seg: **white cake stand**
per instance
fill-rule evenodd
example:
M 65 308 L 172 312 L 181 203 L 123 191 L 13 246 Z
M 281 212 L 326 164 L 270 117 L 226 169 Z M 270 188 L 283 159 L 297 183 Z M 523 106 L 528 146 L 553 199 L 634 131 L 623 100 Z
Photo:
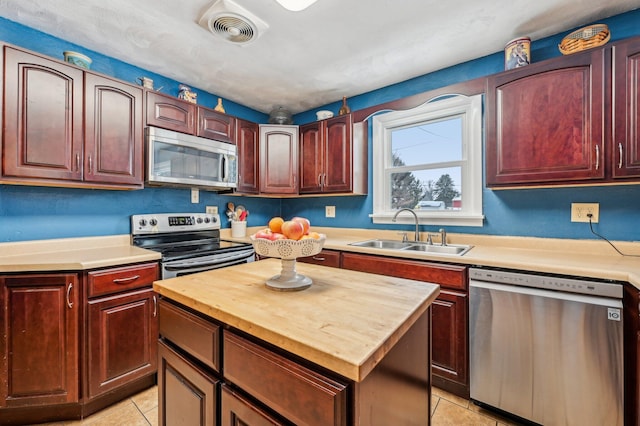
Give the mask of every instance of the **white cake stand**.
M 285 239 L 272 241 L 265 239 L 256 238 L 252 235 L 250 238 L 257 254 L 264 257 L 269 257 L 280 258 L 282 263 L 282 268 L 281 273 L 266 280 L 266 286 L 271 289 L 279 291 L 296 291 L 303 290 L 310 287 L 312 283 L 312 279 L 296 272 L 296 259 L 299 257 L 305 257 L 315 255 L 321 251 L 327 236 L 321 234 L 320 239 L 311 239 L 295 240 Z

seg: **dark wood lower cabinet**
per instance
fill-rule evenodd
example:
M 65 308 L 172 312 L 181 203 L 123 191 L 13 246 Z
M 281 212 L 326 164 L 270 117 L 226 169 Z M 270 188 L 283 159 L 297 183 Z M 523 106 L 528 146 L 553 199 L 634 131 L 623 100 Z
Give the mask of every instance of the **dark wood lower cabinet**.
M 159 418 L 159 424 L 170 426 L 176 425 L 185 426 L 213 426 L 219 424 L 217 418 L 218 384 L 219 380 L 209 374 L 190 360 L 161 341 L 158 344 L 159 366 L 158 370 Z
M 243 426 L 247 425 L 256 426 L 271 426 L 290 425 L 286 421 L 277 419 L 271 414 L 262 409 L 239 392 L 234 391 L 226 385 L 222 385 L 221 390 L 221 425 L 230 426 Z

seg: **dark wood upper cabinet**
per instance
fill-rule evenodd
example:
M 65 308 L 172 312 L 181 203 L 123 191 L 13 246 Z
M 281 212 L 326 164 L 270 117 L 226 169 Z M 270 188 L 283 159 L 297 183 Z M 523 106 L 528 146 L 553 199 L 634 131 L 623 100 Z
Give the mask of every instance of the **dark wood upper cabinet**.
M 352 142 L 351 137 L 352 129 L 351 114 L 341 116 L 308 124 L 300 127 L 300 193 L 319 193 L 350 192 L 352 188 Z
M 514 185 L 562 183 L 601 180 L 605 177 L 605 135 L 603 125 L 605 114 L 605 56 L 603 48 L 546 61 L 488 77 L 486 120 L 487 135 L 486 146 L 486 177 L 489 188 Z
M 276 125 L 260 125 L 260 192 L 267 194 L 298 194 L 298 184 L 297 180 L 298 170 L 298 126 Z
M 612 151 L 612 174 L 615 179 L 621 178 L 640 177 L 640 38 L 634 38 L 613 45 L 613 60 L 615 73 L 613 77 L 614 91 L 615 95 L 613 133 L 611 140 L 614 145 Z
M 197 136 L 229 143 L 235 144 L 236 119 L 234 117 L 203 107 L 198 107 L 198 121 Z
M 35 54 L 4 45 L 5 63 L 5 75 L 4 136 L 2 170 L 3 179 L 24 184 L 137 189 L 143 187 L 143 101 L 141 88 L 105 77 Z
M 196 134 L 196 129 L 197 105 L 184 101 L 174 97 L 151 91 L 146 91 L 146 124 L 188 134 Z
M 84 155 L 83 143 L 83 71 L 75 67 L 68 66 L 56 61 L 5 46 L 4 105 L 4 119 L 2 167 L 2 176 L 13 178 L 33 178 L 71 180 L 81 181 L 83 174 Z
M 107 78 L 87 73 L 85 77 L 85 150 L 84 181 L 105 182 L 137 185 L 143 181 L 143 89 Z
M 237 192 L 242 193 L 256 194 L 259 193 L 260 162 L 259 139 L 259 128 L 258 124 L 246 120 L 236 119 L 236 142 L 238 153 L 238 175 Z

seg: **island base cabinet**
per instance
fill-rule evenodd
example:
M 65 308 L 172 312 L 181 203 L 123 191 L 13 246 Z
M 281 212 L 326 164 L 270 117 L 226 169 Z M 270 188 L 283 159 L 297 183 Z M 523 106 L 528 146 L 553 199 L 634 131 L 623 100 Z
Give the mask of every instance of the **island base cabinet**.
M 347 424 L 347 385 L 339 382 L 299 364 L 230 332 L 223 332 L 223 353 L 225 381 L 230 381 L 281 415 L 297 424 L 325 426 Z
M 158 357 L 159 361 L 158 376 L 158 384 L 159 404 L 158 409 L 160 425 L 172 426 L 176 425 L 185 426 L 213 426 L 219 424 L 217 417 L 218 385 L 218 380 L 206 373 L 192 362 L 160 340 L 158 346 Z
M 232 390 L 227 385 L 221 385 L 221 425 L 230 426 L 279 426 L 290 425 L 287 422 L 277 419 L 251 402 L 241 394 Z

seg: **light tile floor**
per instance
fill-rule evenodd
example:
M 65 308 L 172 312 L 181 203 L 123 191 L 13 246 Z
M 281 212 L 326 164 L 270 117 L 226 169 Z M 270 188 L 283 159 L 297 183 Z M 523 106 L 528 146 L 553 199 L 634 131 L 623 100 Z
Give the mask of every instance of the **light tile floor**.
M 43 424 L 39 426 L 75 426 L 79 425 L 104 426 L 154 426 L 158 425 L 157 385 L 134 396 L 94 414 L 81 421 L 72 421 Z M 519 426 L 519 424 L 477 406 L 464 399 L 437 388 L 433 388 L 432 395 L 432 426 L 439 426 L 453 425 L 458 426 Z

